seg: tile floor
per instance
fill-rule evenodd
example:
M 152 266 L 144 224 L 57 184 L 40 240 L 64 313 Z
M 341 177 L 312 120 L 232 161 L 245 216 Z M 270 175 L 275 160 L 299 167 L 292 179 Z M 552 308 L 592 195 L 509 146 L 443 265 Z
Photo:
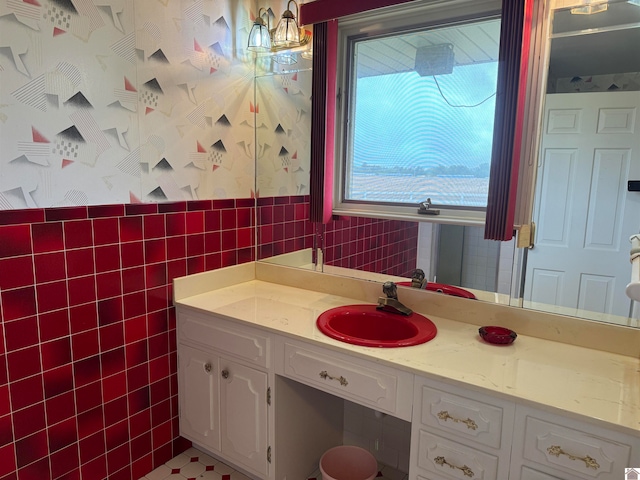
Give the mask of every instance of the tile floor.
M 140 480 L 195 480 L 199 479 L 212 480 L 250 480 L 248 477 L 223 463 L 194 448 L 191 448 L 170 460 L 163 465 L 155 469 Z M 409 475 L 391 468 L 380 464 L 377 480 L 407 480 Z M 319 469 L 310 476 L 307 480 L 321 480 L 322 476 Z

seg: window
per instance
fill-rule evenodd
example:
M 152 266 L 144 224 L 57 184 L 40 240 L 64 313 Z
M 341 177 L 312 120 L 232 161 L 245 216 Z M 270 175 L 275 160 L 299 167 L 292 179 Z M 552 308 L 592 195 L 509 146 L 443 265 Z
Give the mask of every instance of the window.
M 486 209 L 492 149 L 500 35 L 500 18 L 494 4 L 484 1 L 485 11 L 471 13 L 462 7 L 435 15 L 429 9 L 424 23 L 416 25 L 417 14 L 406 8 L 391 21 L 377 21 L 377 27 L 371 27 L 372 17 L 349 23 L 340 32 L 343 54 L 340 84 L 344 93 L 340 112 L 345 128 L 342 132 L 336 194 L 335 211 L 351 214 L 388 212 L 390 216 L 417 213 L 417 205 L 430 197 L 434 208 L 443 210 L 443 217 L 464 217 L 471 223 L 482 223 Z

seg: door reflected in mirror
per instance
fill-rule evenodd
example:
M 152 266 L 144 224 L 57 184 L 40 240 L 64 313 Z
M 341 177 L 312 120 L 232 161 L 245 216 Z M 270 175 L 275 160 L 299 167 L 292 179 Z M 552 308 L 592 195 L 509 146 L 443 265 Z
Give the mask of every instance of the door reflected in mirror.
M 534 205 L 534 221 L 537 227 L 534 248 L 528 252 L 524 288 L 524 303 L 526 307 L 638 327 L 638 307 L 625 295 L 625 287 L 630 280 L 629 237 L 640 229 L 640 195 L 627 191 L 627 181 L 640 177 L 640 134 L 637 126 L 640 101 L 640 6 L 624 1 L 609 1 L 607 10 L 589 15 L 575 13 L 574 6 L 557 1 L 564 6 L 553 10 L 549 36 L 550 52 Z

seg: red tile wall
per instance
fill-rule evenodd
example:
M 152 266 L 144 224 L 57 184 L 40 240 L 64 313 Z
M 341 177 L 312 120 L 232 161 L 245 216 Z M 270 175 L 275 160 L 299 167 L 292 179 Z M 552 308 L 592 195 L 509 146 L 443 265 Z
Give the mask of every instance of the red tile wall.
M 314 226 L 309 220 L 309 196 L 287 196 L 283 197 L 269 197 L 257 199 L 258 247 L 258 260 L 278 255 L 312 247 Z
M 172 304 L 172 278 L 255 260 L 254 199 L 233 199 L 229 200 L 0 211 L 0 431 L 0 479 L 136 479 L 144 475 L 189 445 L 178 434 L 175 314 Z M 278 221 L 276 245 L 288 245 Z M 279 206 L 272 200 L 275 219 L 281 217 Z M 289 236 L 287 211 L 282 227 Z M 299 220 L 296 206 L 292 217 Z
M 328 265 L 355 269 L 405 277 L 411 277 L 417 263 L 418 222 L 350 217 L 341 217 L 326 225 L 325 236 L 324 261 Z

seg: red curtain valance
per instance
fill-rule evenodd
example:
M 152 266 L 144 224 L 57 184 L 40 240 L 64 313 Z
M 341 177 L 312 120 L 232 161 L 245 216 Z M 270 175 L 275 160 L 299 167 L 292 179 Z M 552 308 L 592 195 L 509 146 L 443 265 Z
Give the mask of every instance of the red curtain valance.
M 299 6 L 299 24 L 304 25 L 315 24 L 342 17 L 375 9 L 413 1 L 416 0 L 316 0 Z

